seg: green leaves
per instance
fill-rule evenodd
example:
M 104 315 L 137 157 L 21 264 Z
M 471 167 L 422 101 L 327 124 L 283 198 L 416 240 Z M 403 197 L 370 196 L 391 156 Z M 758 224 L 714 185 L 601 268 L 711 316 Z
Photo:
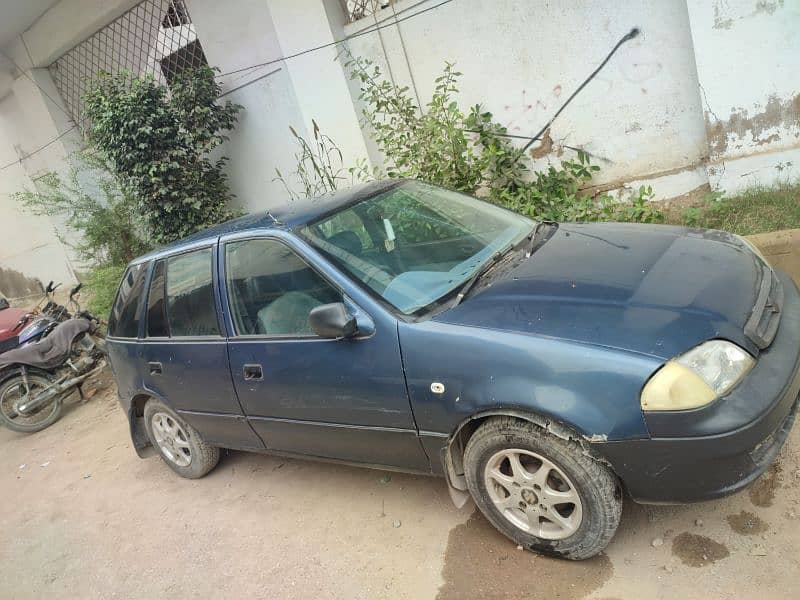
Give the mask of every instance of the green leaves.
M 138 203 L 154 240 L 159 243 L 167 243 L 235 216 L 228 207 L 231 197 L 222 168 L 225 159 L 210 160 L 208 154 L 226 139 L 222 134 L 235 126 L 241 106 L 229 102 L 217 103 L 220 90 L 211 68 L 202 67 L 181 74 L 169 89 L 156 83 L 152 76 L 136 77 L 129 73 L 114 75 L 104 74 L 84 97 L 85 115 L 91 123 L 89 138 L 91 145 L 105 158 L 122 185 L 131 190 Z
M 351 71 L 351 77 L 361 83 L 361 100 L 364 104 L 363 120 L 385 158 L 388 177 L 414 178 L 472 194 L 486 195 L 493 202 L 534 218 L 561 221 L 590 220 L 621 220 L 659 223 L 664 217 L 650 201 L 653 195 L 651 189 L 642 187 L 630 202 L 617 202 L 606 194 L 593 197 L 582 191 L 601 168 L 592 164 L 586 151 L 578 150 L 574 159 L 561 161 L 558 166 L 550 165 L 544 171 L 530 172 L 530 158 L 512 143 L 505 127 L 493 120 L 493 115 L 478 104 L 472 106 L 465 116 L 455 98 L 461 73 L 455 70 L 453 63 L 446 62 L 443 73 L 434 79 L 434 92 L 423 110 L 414 103 L 406 87 L 399 87 L 383 79 L 379 67 L 367 59 L 351 57 L 346 64 Z
M 104 162 L 88 153 L 73 155 L 71 162 L 75 166 L 64 178 L 54 173 L 49 173 L 37 179 L 35 191 L 27 190 L 15 194 L 15 200 L 33 214 L 62 217 L 67 227 L 78 234 L 78 241 L 70 243 L 79 258 L 89 266 L 98 267 L 110 264 L 124 265 L 135 257 L 148 251 L 152 246 L 144 219 L 142 218 L 138 200 L 131 191 L 110 174 L 108 166 Z

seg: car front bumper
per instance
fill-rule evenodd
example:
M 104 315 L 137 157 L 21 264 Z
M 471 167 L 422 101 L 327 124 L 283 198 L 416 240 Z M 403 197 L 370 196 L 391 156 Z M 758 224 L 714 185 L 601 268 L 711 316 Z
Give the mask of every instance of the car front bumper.
M 594 444 L 595 450 L 611 464 L 634 500 L 644 503 L 685 503 L 707 500 L 731 494 L 749 485 L 769 467 L 779 452 L 790 432 L 798 410 L 800 389 L 800 295 L 793 281 L 783 273 L 778 273 L 784 285 L 785 298 L 779 330 L 771 346 L 760 354 L 756 365 L 732 393 L 701 409 L 669 413 L 651 413 L 646 416 L 652 438 Z

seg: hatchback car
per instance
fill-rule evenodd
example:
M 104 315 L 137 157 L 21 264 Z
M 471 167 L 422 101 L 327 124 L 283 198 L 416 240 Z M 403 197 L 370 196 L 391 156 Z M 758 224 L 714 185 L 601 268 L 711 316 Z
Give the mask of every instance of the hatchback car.
M 378 182 L 225 223 L 133 261 L 125 272 L 109 321 L 108 351 L 137 452 L 152 444 L 171 468 L 183 477 L 200 478 L 217 464 L 220 447 L 341 461 L 352 464 L 444 476 L 458 505 L 471 495 L 486 518 L 507 536 L 528 549 L 573 559 L 588 558 L 604 549 L 619 525 L 623 494 L 643 503 L 682 503 L 709 499 L 737 491 L 759 476 L 777 455 L 793 423 L 800 386 L 800 297 L 793 281 L 772 267 L 742 238 L 718 231 L 631 224 L 563 224 L 536 222 L 477 199 L 417 181 Z

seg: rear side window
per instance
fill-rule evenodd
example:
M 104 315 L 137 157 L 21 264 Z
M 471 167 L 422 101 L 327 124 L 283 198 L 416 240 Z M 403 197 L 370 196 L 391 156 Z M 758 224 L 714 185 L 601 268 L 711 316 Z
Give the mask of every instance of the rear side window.
M 212 250 L 207 248 L 167 258 L 166 289 L 167 319 L 169 332 L 172 337 L 181 336 L 202 336 L 219 335 L 219 329 L 214 298 L 212 271 Z
M 108 328 L 109 335 L 113 337 L 134 338 L 138 336 L 141 302 L 144 289 L 145 276 L 147 269 L 147 264 L 138 264 L 130 266 L 126 271 L 121 282 L 109 319 Z
M 147 337 L 169 337 L 169 332 L 167 327 L 165 294 L 165 269 L 166 265 L 164 260 L 159 260 L 155 265 L 148 296 L 147 315 Z

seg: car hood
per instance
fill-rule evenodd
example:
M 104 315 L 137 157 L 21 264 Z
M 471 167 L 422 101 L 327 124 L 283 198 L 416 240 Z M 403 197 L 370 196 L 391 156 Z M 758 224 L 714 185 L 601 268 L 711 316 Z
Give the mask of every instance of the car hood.
M 489 285 L 457 306 L 434 317 L 440 322 L 549 336 L 632 351 L 667 359 L 682 353 L 701 342 L 713 338 L 729 339 L 757 355 L 759 349 L 744 335 L 744 327 L 753 309 L 763 268 L 758 258 L 739 238 L 725 232 L 653 225 L 603 223 L 597 224 L 564 224 L 530 257 L 493 279 L 489 273 Z

